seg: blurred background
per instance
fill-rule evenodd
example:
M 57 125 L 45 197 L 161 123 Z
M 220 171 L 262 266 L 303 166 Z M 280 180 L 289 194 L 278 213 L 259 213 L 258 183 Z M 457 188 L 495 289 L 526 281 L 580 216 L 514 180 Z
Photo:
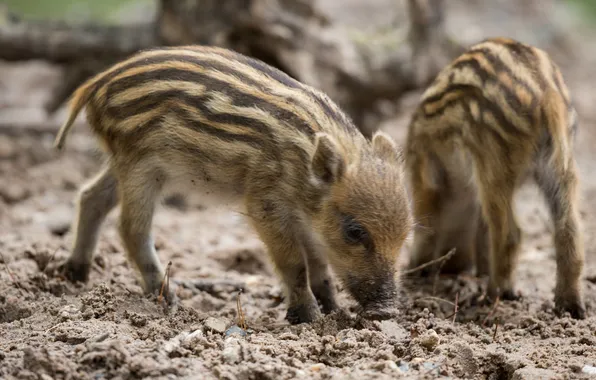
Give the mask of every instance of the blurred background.
M 46 82 L 46 95 L 41 108 L 31 112 L 45 120 L 56 116 L 76 86 L 95 73 L 141 49 L 160 45 L 209 44 L 227 47 L 263 60 L 302 81 L 324 90 L 346 110 L 365 134 L 370 135 L 385 119 L 397 116 L 403 96 L 426 85 L 439 70 L 467 46 L 488 36 L 503 35 L 548 49 L 562 66 L 577 59 L 577 52 L 591 49 L 591 29 L 596 21 L 596 0 L 530 0 L 522 2 L 511 0 L 481 1 L 409 0 L 137 0 L 6 0 L 0 2 L 0 61 L 8 72 L 18 67 L 45 64 L 46 70 L 58 73 L 58 82 Z M 5 111 L 16 99 L 5 90 L 0 98 L 0 125 L 10 122 L 19 111 Z M 13 84 L 22 89 L 20 81 L 0 78 L 5 89 Z M 589 53 L 582 60 L 592 60 Z

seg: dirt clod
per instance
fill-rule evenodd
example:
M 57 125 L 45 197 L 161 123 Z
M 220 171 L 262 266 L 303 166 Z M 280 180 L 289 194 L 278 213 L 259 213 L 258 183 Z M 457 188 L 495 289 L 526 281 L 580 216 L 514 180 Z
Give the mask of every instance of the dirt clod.
M 223 334 L 226 330 L 226 321 L 221 319 L 210 317 L 205 320 L 204 325 L 206 330 L 208 331 L 212 331 L 219 334 Z

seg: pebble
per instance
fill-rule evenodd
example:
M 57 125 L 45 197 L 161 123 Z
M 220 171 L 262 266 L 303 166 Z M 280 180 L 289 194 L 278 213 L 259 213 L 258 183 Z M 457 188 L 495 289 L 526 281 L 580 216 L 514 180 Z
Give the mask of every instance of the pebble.
M 595 375 L 596 375 L 596 367 L 589 365 L 584 365 L 583 369 L 582 367 L 582 372 L 586 374 Z
M 79 309 L 74 305 L 66 305 L 60 310 L 59 314 L 62 319 L 66 321 L 67 320 L 79 319 L 82 315 Z
M 204 325 L 206 329 L 217 333 L 222 334 L 226 331 L 226 321 L 217 318 L 211 317 L 210 317 L 205 320 Z
M 426 331 L 423 335 L 418 338 L 419 344 L 430 351 L 433 351 L 439 343 L 440 339 L 438 335 L 434 330 L 431 329 Z
M 551 370 L 529 367 L 525 367 L 516 370 L 513 374 L 511 378 L 513 380 L 536 380 L 545 379 L 543 380 L 551 379 L 556 377 L 556 373 Z
M 233 335 L 238 335 L 242 337 L 245 337 L 247 334 L 247 332 L 238 326 L 237 325 L 233 325 L 225 331 L 225 336 L 227 337 Z
M 186 348 L 193 348 L 198 345 L 201 339 L 204 335 L 202 330 L 198 329 L 197 329 L 186 336 L 182 341 L 182 345 Z
M 182 332 L 164 343 L 163 345 L 163 349 L 167 354 L 171 354 L 178 350 L 181 344 L 181 341 L 189 334 L 186 332 Z
M 241 360 L 241 347 L 240 340 L 235 337 L 227 337 L 224 342 L 224 348 L 222 352 L 222 357 L 224 361 L 229 364 L 238 364 Z
M 325 368 L 326 367 L 324 363 L 318 363 L 313 365 L 309 368 L 313 371 L 318 372 Z
M 250 275 L 245 281 L 245 285 L 247 288 L 251 288 L 257 286 L 263 282 L 263 280 L 262 276 L 258 275 Z
M 387 360 L 385 363 L 385 366 L 388 368 L 392 370 L 400 370 L 396 363 L 395 362 L 391 360 Z
M 380 328 L 383 333 L 389 337 L 397 338 L 395 339 L 399 340 L 403 340 L 407 338 L 409 334 L 407 330 L 401 326 L 397 322 L 390 320 L 384 320 L 380 322 Z
M 15 183 L 4 183 L 0 188 L 0 197 L 8 204 L 12 204 L 17 203 L 26 199 L 30 196 L 29 190 L 23 186 Z

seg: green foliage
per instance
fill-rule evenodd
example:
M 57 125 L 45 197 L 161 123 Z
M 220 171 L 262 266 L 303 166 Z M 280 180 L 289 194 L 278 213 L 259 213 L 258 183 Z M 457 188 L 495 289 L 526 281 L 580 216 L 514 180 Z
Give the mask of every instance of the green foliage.
M 153 6 L 155 0 L 0 0 L 7 5 L 10 11 L 25 19 L 31 19 L 58 20 L 72 22 L 80 22 L 91 21 L 103 23 L 114 23 L 119 21 L 123 11 L 129 6 L 133 4 L 141 4 L 145 3 L 149 6 Z
M 585 18 L 592 22 L 596 22 L 596 0 L 567 0 L 571 4 L 576 6 L 581 11 Z

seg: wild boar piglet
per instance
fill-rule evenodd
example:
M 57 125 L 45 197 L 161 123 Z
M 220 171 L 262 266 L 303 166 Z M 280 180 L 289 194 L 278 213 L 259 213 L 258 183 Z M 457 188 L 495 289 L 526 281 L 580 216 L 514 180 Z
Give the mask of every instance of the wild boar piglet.
M 154 249 L 151 227 L 156 200 L 169 190 L 217 195 L 224 201 L 238 200 L 267 248 L 276 270 L 284 285 L 288 308 L 286 318 L 292 323 L 310 322 L 321 315 L 317 299 L 323 312 L 328 313 L 338 308 L 328 264 L 369 317 L 386 317 L 395 306 L 396 287 L 395 264 L 411 225 L 409 205 L 403 182 L 403 159 L 399 148 L 388 135 L 379 132 L 370 140 L 365 139 L 345 113 L 323 93 L 258 60 L 222 48 L 201 46 L 181 46 L 143 51 L 91 78 L 73 94 L 71 115 L 56 138 L 55 147 L 61 148 L 77 114 L 85 107 L 88 123 L 109 157 L 102 171 L 80 191 L 72 252 L 62 269 L 70 280 L 87 281 L 92 257 L 101 225 L 109 211 L 120 203 L 121 209 L 119 230 L 128 256 L 140 273 L 146 292 L 158 293 L 165 273 Z
M 578 124 L 578 118 L 559 68 L 543 50 L 506 38 L 492 38 L 476 44 L 441 71 L 423 95 L 410 123 L 407 140 L 406 162 L 408 181 L 412 185 L 414 219 L 420 226 L 415 229 L 411 263 L 415 266 L 439 256 L 455 247 L 457 252 L 442 269 L 454 273 L 471 269 L 476 258 L 477 273 L 489 276 L 489 295 L 507 299 L 518 298 L 514 286 L 513 272 L 521 239 L 521 232 L 512 207 L 515 192 L 526 179 L 534 179 L 546 200 L 553 220 L 557 267 L 555 301 L 557 311 L 569 311 L 573 317 L 583 318 L 585 313 L 582 299 L 580 277 L 584 261 L 584 251 L 578 199 L 578 171 L 573 152 L 573 143 Z

